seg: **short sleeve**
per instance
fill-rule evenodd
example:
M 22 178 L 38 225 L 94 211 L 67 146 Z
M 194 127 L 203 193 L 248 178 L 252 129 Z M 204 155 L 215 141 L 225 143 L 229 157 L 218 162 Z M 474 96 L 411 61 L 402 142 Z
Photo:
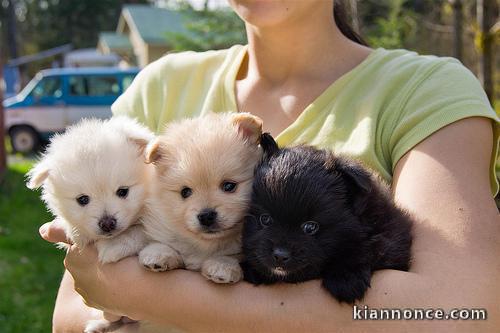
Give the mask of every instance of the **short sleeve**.
M 111 107 L 113 115 L 125 115 L 136 119 L 147 126 L 153 131 L 157 132 L 159 129 L 159 114 L 164 108 L 164 102 L 166 94 L 166 82 L 161 79 L 161 72 L 160 68 L 165 60 L 163 59 L 152 63 L 140 71 L 126 91 L 115 101 Z
M 229 49 L 213 51 L 197 52 L 190 51 L 175 53 L 170 53 L 150 64 L 141 70 L 127 90 L 114 103 L 111 108 L 114 115 L 124 115 L 135 118 L 157 133 L 161 132 L 166 124 L 181 119 L 198 116 L 206 112 L 221 110 L 226 92 L 224 88 L 225 79 L 239 67 L 239 61 L 245 53 L 245 47 L 236 45 Z
M 499 141 L 499 118 L 491 107 L 487 97 L 476 77 L 456 60 L 448 58 L 430 66 L 402 100 L 397 121 L 395 121 L 389 144 L 391 153 L 392 166 L 393 170 L 401 157 L 419 143 L 435 132 L 449 124 L 468 117 L 484 117 L 492 120 L 494 131 L 494 150 L 491 159 L 491 183 L 492 191 L 495 195 L 498 190 L 498 181 L 495 174 L 495 165 Z

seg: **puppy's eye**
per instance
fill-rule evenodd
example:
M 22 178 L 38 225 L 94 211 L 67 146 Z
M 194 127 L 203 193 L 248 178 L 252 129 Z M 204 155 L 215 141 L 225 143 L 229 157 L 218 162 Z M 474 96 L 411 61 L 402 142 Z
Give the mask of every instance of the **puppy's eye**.
M 319 228 L 319 224 L 317 222 L 311 221 L 309 221 L 302 224 L 301 227 L 304 233 L 308 235 L 313 235 L 318 232 Z
M 116 195 L 121 198 L 126 198 L 129 192 L 129 188 L 127 187 L 121 187 L 116 191 Z
M 181 193 L 182 198 L 186 199 L 187 198 L 192 195 L 192 189 L 188 187 L 183 187 L 180 193 Z
M 224 192 L 228 192 L 231 193 L 235 191 L 237 186 L 237 183 L 229 181 L 226 181 L 221 184 L 221 188 Z
M 260 222 L 262 226 L 268 226 L 272 224 L 273 220 L 271 216 L 267 214 L 262 214 L 259 219 Z
M 80 195 L 80 196 L 76 198 L 77 203 L 81 206 L 86 206 L 90 201 L 90 197 L 86 195 Z

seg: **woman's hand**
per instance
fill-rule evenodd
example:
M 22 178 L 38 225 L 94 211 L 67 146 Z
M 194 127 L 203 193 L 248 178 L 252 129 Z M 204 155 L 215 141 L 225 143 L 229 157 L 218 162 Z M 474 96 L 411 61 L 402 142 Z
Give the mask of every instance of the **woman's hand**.
M 62 223 L 57 219 L 53 221 L 42 225 L 39 230 L 41 237 L 47 241 L 54 243 L 63 242 L 71 245 L 68 251 L 64 263 L 66 268 L 71 274 L 74 280 L 74 288 L 83 298 L 86 305 L 95 308 L 106 311 L 108 313 L 122 313 L 120 305 L 118 301 L 124 297 L 118 297 L 123 293 L 117 282 L 117 275 L 124 271 L 129 275 L 134 266 L 138 266 L 136 258 L 129 258 L 120 262 L 120 264 L 102 265 L 99 263 L 95 246 L 89 245 L 82 249 L 78 248 L 67 239 Z M 113 319 L 118 319 L 114 315 Z
M 135 257 L 127 258 L 117 263 L 111 264 L 101 264 L 98 260 L 97 250 L 95 246 L 89 245 L 82 249 L 72 245 L 68 251 L 64 263 L 66 268 L 72 276 L 74 280 L 74 289 L 83 297 L 85 305 L 102 310 L 108 313 L 123 314 L 128 305 L 127 294 L 127 288 L 123 288 L 120 278 L 126 275 L 129 277 L 134 274 L 134 269 L 140 268 Z M 128 313 L 126 315 L 130 317 Z
M 39 228 L 39 232 L 42 238 L 47 241 L 53 243 L 63 242 L 68 244 L 72 243 L 66 236 L 61 220 L 57 218 L 51 222 L 45 223 Z

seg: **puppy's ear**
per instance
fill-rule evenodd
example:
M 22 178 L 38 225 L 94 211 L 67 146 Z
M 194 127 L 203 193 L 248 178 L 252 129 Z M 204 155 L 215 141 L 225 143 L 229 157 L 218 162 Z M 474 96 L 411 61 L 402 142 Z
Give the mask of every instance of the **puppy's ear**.
M 142 154 L 140 155 L 144 154 L 145 150 L 148 145 L 150 141 L 151 140 L 149 140 L 142 138 L 134 138 L 131 137 L 127 138 L 127 140 L 134 144 L 139 148 L 139 152 Z
M 27 173 L 28 181 L 26 185 L 28 188 L 33 190 L 39 188 L 44 182 L 48 177 L 50 172 L 49 168 L 44 164 L 43 163 L 39 163 Z
M 332 170 L 340 174 L 346 182 L 349 195 L 349 200 L 353 207 L 354 214 L 359 216 L 363 213 L 370 198 L 370 195 L 373 189 L 373 180 L 370 172 L 358 162 L 341 156 L 336 156 L 330 155 L 326 166 L 328 170 Z
M 113 128 L 123 133 L 128 141 L 137 146 L 142 154 L 150 141 L 154 139 L 153 133 L 145 126 L 140 124 L 137 120 L 123 116 L 117 116 L 109 119 L 109 125 Z
M 147 144 L 147 145 L 144 152 L 145 158 L 145 162 L 149 164 L 158 161 L 161 157 L 161 143 L 159 139 L 160 138 L 156 138 Z
M 258 117 L 254 116 L 249 113 L 238 113 L 233 116 L 233 124 L 238 128 L 238 132 L 246 139 L 251 143 L 258 144 L 262 133 L 262 120 Z
M 262 134 L 260 140 L 260 144 L 263 150 L 265 159 L 266 158 L 270 158 L 269 157 L 275 154 L 279 151 L 279 149 L 278 145 L 274 139 L 271 135 L 271 134 L 266 132 Z

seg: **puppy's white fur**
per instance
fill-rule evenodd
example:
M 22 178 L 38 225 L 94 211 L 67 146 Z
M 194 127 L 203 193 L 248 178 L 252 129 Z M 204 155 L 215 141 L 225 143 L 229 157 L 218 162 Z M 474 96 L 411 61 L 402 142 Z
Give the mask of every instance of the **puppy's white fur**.
M 240 236 L 243 218 L 250 200 L 252 181 L 254 168 L 261 156 L 259 141 L 262 129 L 262 120 L 249 114 L 225 113 L 227 114 L 211 114 L 198 118 L 185 120 L 169 125 L 161 136 L 150 144 L 146 149 L 146 159 L 155 165 L 156 175 L 148 205 L 149 213 L 143 222 L 147 233 L 155 242 L 150 244 L 139 253 L 139 260 L 146 267 L 154 271 L 161 271 L 184 267 L 191 270 L 201 271 L 204 276 L 217 283 L 229 283 L 238 281 L 243 277 L 239 264 L 241 245 Z M 207 231 L 200 223 L 197 216 L 205 209 L 212 209 L 217 212 L 216 226 Z M 236 189 L 232 192 L 223 191 L 222 184 L 227 181 L 236 182 Z M 190 188 L 193 194 L 183 199 L 181 192 L 183 188 Z
M 50 210 L 63 224 L 68 238 L 80 248 L 95 241 L 99 255 L 99 260 L 103 263 L 115 262 L 125 257 L 136 254 L 144 247 L 147 241 L 140 219 L 145 212 L 145 204 L 153 167 L 145 163 L 143 153 L 146 146 L 154 137 L 150 131 L 135 121 L 125 117 L 116 117 L 109 120 L 88 119 L 68 128 L 66 132 L 53 137 L 46 152 L 35 166 L 28 174 L 29 181 L 27 185 L 31 189 L 42 187 L 42 197 Z M 106 215 L 116 219 L 116 228 L 108 233 L 98 226 L 99 220 Z M 87 327 L 86 332 L 105 332 L 110 323 L 105 321 L 92 321 Z M 75 200 L 82 195 L 89 196 L 89 203 L 83 207 Z M 123 198 L 117 195 L 118 188 L 128 188 L 128 195 Z

